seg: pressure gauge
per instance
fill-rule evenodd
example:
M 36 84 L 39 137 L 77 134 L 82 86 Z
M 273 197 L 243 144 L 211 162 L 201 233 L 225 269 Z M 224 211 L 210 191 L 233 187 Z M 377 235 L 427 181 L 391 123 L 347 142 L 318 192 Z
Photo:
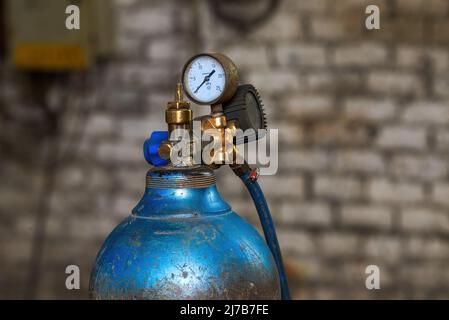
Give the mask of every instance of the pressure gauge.
M 238 86 L 236 92 L 231 100 L 223 104 L 223 111 L 228 122 L 235 121 L 237 125 L 237 127 L 244 131 L 244 134 L 236 137 L 236 143 L 239 144 L 257 140 L 265 136 L 267 127 L 267 121 L 263 106 L 259 93 L 253 85 L 247 84 Z M 245 132 L 248 129 L 253 129 L 249 132 Z
M 182 79 L 185 92 L 189 99 L 198 104 L 203 105 L 208 105 L 221 104 L 231 99 L 236 91 L 238 84 L 238 74 L 236 66 L 229 57 L 219 53 L 204 53 L 192 57 L 185 65 L 183 71 Z

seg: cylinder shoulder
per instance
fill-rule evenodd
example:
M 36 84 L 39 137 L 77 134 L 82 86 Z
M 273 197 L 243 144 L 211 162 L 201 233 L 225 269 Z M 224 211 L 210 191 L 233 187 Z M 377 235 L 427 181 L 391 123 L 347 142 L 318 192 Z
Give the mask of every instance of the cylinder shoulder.
M 186 218 L 155 219 L 138 216 L 131 216 L 124 220 L 111 234 L 106 241 L 98 256 L 91 280 L 91 290 L 94 297 L 101 298 L 116 298 L 125 296 L 132 299 L 275 299 L 279 296 L 279 282 L 274 261 L 264 241 L 254 228 L 232 211 L 228 211 L 222 214 L 201 216 Z

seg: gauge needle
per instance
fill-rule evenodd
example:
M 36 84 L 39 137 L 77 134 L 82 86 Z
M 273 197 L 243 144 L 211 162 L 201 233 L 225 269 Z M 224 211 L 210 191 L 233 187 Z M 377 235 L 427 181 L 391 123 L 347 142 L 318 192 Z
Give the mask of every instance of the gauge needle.
M 197 88 L 194 92 L 195 93 L 199 92 L 198 91 L 205 83 L 209 81 L 211 76 L 215 73 L 215 69 L 213 70 L 207 75 L 205 77 L 203 81 Z

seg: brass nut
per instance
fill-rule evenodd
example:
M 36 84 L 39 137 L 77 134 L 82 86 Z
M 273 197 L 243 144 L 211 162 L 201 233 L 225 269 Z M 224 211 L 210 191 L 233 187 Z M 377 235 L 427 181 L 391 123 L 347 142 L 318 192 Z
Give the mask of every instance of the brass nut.
M 215 128 L 225 128 L 226 126 L 226 118 L 223 114 L 222 116 L 214 117 L 211 118 L 211 122 Z
M 169 143 L 162 143 L 159 147 L 158 151 L 158 155 L 163 159 L 165 160 L 169 160 L 171 158 L 171 154 L 173 149 L 173 146 Z
M 171 124 L 187 124 L 191 122 L 192 120 L 192 110 L 190 109 L 167 109 L 166 112 L 166 123 Z
M 238 127 L 235 120 L 232 120 L 228 122 L 227 127 L 229 129 L 233 132 L 235 132 L 238 128 Z
M 203 120 L 203 125 L 202 123 L 203 130 L 212 129 L 221 129 L 226 127 L 226 117 L 223 115 L 219 116 L 211 116 L 204 119 Z
M 189 102 L 183 101 L 172 101 L 167 103 L 167 108 L 174 109 L 182 109 L 182 108 L 186 109 L 190 108 L 190 106 Z

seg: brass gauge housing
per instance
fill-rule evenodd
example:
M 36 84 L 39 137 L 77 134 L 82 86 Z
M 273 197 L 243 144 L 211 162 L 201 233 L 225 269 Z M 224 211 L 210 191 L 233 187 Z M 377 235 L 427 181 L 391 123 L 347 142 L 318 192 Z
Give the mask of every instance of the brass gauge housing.
M 239 78 L 237 69 L 233 61 L 225 55 L 220 53 L 203 53 L 194 56 L 188 60 L 183 69 L 182 76 L 182 81 L 186 96 L 195 103 L 201 105 L 216 105 L 221 104 L 231 99 L 237 90 Z

